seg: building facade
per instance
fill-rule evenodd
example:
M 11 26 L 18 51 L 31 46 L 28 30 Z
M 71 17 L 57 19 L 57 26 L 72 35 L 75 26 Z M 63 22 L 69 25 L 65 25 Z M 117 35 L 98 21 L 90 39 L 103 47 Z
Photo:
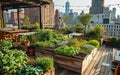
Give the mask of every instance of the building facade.
M 49 3 L 51 4 L 46 5 L 42 5 L 41 8 L 41 13 L 42 15 L 41 14 L 42 20 L 42 27 L 45 28 L 52 28 L 54 25 L 54 4 L 52 0 L 49 0 Z M 25 16 L 28 16 L 30 20 L 31 23 L 40 22 L 40 12 L 39 7 L 34 7 L 36 8 L 27 8 L 23 9 L 25 10 Z
M 13 11 L 12 11 L 10 15 L 10 21 L 9 19 L 8 24 L 12 24 L 14 26 L 18 25 L 18 19 L 17 12 Z M 23 22 L 24 18 L 24 11 L 20 11 L 22 12 L 19 12 L 19 19 L 20 25 L 23 25 L 24 20 Z
M 116 20 L 116 8 L 114 8 L 111 10 L 110 11 L 109 7 L 105 7 L 104 10 L 104 12 L 99 14 L 92 14 L 93 17 L 92 18 L 91 23 L 96 23 L 105 24 L 109 24 L 114 23 L 114 20 Z
M 116 24 L 103 24 L 104 27 L 106 31 L 106 35 L 110 37 L 118 37 L 116 38 L 120 39 L 120 23 L 118 24 L 114 23 Z
M 65 4 L 65 14 L 68 14 L 70 11 L 70 2 L 67 1 Z
M 10 14 L 9 16 L 10 13 L 6 11 L 4 11 L 4 22 L 7 23 L 8 23 L 8 22 L 10 18 Z
M 98 14 L 103 13 L 104 7 L 104 0 L 92 0 L 92 6 L 90 8 L 90 14 Z

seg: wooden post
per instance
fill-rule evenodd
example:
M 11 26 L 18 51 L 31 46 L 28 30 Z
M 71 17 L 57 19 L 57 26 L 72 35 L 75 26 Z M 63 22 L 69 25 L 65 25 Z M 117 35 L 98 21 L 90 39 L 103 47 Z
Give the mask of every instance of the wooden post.
M 42 20 L 42 15 L 41 8 L 41 4 L 39 8 L 39 9 L 40 21 L 40 29 L 43 29 Z
M 20 29 L 20 25 L 19 16 L 19 8 L 18 7 L 17 12 L 18 24 L 18 29 Z
M 5 26 L 4 15 L 4 10 L 2 8 L 2 23 L 3 25 L 1 26 L 5 27 L 6 25 Z

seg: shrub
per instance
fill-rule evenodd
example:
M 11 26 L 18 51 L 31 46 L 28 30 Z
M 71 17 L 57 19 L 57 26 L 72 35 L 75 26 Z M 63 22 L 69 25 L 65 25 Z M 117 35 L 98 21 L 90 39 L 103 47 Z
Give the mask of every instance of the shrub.
M 91 40 L 87 43 L 94 46 L 96 47 L 99 47 L 100 45 L 100 43 L 96 40 Z
M 95 47 L 91 45 L 84 45 L 79 48 L 81 48 L 80 52 L 87 54 L 90 54 L 91 52 Z
M 43 67 L 44 70 L 46 71 L 50 69 L 53 69 L 54 65 L 54 63 L 53 58 L 47 57 L 40 57 L 42 58 L 39 57 L 37 58 L 36 59 L 36 65 Z
M 86 40 L 85 40 L 84 40 L 80 41 L 80 42 L 73 45 L 71 46 L 78 47 L 82 46 L 88 43 L 87 42 Z
M 77 39 L 70 39 L 69 42 L 70 47 L 72 45 L 74 45 L 79 44 L 79 40 Z

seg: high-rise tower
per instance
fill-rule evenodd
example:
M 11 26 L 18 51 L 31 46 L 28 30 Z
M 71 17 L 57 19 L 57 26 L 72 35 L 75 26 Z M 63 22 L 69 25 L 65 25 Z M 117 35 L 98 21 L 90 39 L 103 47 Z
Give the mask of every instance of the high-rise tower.
M 98 14 L 103 13 L 104 5 L 104 0 L 92 0 L 92 5 L 90 9 L 90 14 Z
M 68 14 L 70 10 L 70 2 L 67 1 L 65 4 L 65 13 Z

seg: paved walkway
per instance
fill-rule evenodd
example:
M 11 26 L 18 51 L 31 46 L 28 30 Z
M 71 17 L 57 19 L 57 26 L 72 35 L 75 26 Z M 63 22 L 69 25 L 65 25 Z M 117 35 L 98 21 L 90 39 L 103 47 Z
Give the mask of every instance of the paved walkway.
M 91 62 L 88 67 L 83 73 L 83 75 L 109 75 L 110 71 L 111 71 L 112 59 L 112 48 L 107 48 L 103 46 L 99 49 L 98 50 L 98 51 L 95 56 L 93 60 Z

